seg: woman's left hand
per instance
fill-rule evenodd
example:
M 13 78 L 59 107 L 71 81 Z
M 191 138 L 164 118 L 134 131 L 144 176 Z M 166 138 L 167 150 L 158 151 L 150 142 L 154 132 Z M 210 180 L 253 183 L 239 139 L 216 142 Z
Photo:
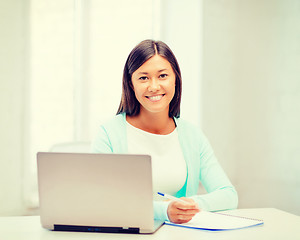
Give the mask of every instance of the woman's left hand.
M 183 197 L 179 199 L 181 199 L 185 201 L 186 202 L 176 201 L 172 201 L 169 205 L 167 211 L 168 216 L 170 221 L 176 223 L 186 223 L 190 221 L 200 210 L 197 203 L 192 199 Z

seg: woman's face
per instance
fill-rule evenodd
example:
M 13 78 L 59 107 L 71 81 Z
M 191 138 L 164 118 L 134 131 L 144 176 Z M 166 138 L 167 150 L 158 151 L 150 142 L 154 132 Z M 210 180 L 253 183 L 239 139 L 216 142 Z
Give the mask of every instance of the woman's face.
M 137 99 L 141 105 L 140 112 L 147 111 L 153 113 L 165 112 L 169 113 L 169 105 L 175 93 L 175 81 L 176 77 L 174 72 L 169 62 L 164 58 L 158 55 L 155 55 L 148 60 L 132 74 L 132 84 L 134 89 L 135 95 Z

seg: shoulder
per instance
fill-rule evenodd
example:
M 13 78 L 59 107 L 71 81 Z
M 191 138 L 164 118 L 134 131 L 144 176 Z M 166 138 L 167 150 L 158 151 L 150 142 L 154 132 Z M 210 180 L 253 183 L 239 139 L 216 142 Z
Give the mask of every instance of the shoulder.
M 178 131 L 183 132 L 185 132 L 187 134 L 197 135 L 202 134 L 202 132 L 199 127 L 198 127 L 190 122 L 184 119 L 180 118 L 175 118 L 176 125 L 178 129 Z
M 115 116 L 101 125 L 92 144 L 92 151 L 95 152 L 124 152 L 126 148 L 125 142 L 126 138 L 126 118 L 124 114 L 120 114 Z
M 179 136 L 182 141 L 186 141 L 185 142 L 190 144 L 190 146 L 198 146 L 199 144 L 202 146 L 207 144 L 208 142 L 208 140 L 205 135 L 199 127 L 188 121 L 180 118 L 176 118 L 175 120 L 177 127 Z
M 115 116 L 101 125 L 101 128 L 106 130 L 109 131 L 114 131 L 115 129 L 119 129 L 124 127 L 126 122 L 126 115 L 124 114 L 119 114 Z

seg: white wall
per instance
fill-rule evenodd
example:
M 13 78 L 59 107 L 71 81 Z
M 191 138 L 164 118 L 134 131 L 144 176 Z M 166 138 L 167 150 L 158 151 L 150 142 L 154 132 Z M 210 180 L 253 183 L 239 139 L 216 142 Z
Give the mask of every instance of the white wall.
M 134 13 L 144 6 L 141 4 L 122 12 L 124 21 L 117 20 L 117 11 L 104 17 L 111 20 L 107 25 L 105 21 L 100 24 L 97 9 L 103 9 L 104 1 L 86 0 L 82 14 L 87 14 L 83 24 L 90 28 L 82 30 L 86 37 L 82 39 L 84 61 L 79 72 L 73 69 L 76 44 L 73 40 L 74 29 L 70 28 L 77 13 L 72 12 L 73 0 L 55 1 L 30 0 L 37 7 L 28 11 L 30 1 L 0 1 L 0 132 L 0 215 L 14 215 L 24 213 L 23 189 L 27 200 L 29 192 L 36 192 L 36 185 L 24 183 L 24 179 L 35 179 L 34 160 L 29 154 L 37 149 L 46 150 L 56 141 L 68 141 L 76 138 L 78 129 L 74 116 L 78 115 L 78 106 L 73 97 L 78 82 L 74 82 L 74 75 L 80 73 L 86 88 L 82 96 L 88 96 L 81 108 L 88 112 L 79 130 L 83 131 L 84 124 L 88 124 L 81 136 L 84 140 L 91 137 L 99 123 L 115 113 L 119 100 L 122 68 L 128 53 L 138 41 L 152 36 L 167 42 L 179 60 L 183 77 L 183 91 L 182 116 L 202 127 L 210 140 L 218 158 L 239 192 L 240 207 L 275 207 L 299 214 L 300 185 L 299 170 L 300 102 L 299 59 L 300 25 L 299 0 L 225 0 L 190 0 L 189 4 L 178 0 L 153 1 L 153 8 L 138 13 L 150 20 L 139 29 L 131 28 L 135 22 Z M 109 35 L 110 30 L 120 27 L 129 29 L 121 34 Z M 103 65 L 117 63 L 110 73 Z M 37 94 L 36 87 L 44 87 L 46 92 Z M 115 9 L 114 2 L 105 6 L 109 9 Z M 108 98 L 112 99 L 109 108 L 106 103 Z M 152 5 L 150 0 L 144 2 Z M 115 82 L 107 87 L 110 81 Z M 118 5 L 119 9 L 126 7 Z
M 27 1 L 9 0 L 11 1 L 0 1 L 0 111 L 1 115 L 0 120 L 0 144 L 1 148 L 0 155 L 0 215 L 13 215 L 23 213 L 22 184 L 22 169 L 24 157 L 24 143 L 26 140 L 26 97 L 28 65 L 28 28 Z
M 174 53 L 179 63 L 182 75 L 182 90 L 181 117 L 200 127 L 201 126 L 202 114 L 200 103 L 201 80 L 202 64 L 202 56 L 203 52 L 202 45 L 202 1 L 196 0 L 183 1 L 181 0 L 162 0 L 161 4 L 160 21 L 161 19 L 160 36 L 160 40 L 161 40 L 167 43 Z
M 300 180 L 299 176 L 300 166 L 300 46 L 300 2 L 296 0 L 278 0 L 250 1 L 230 0 L 226 1 L 204 0 L 204 56 L 202 96 L 203 118 L 203 126 L 226 170 L 234 176 L 233 181 L 237 188 L 240 200 L 239 207 L 276 207 L 293 213 L 300 214 Z

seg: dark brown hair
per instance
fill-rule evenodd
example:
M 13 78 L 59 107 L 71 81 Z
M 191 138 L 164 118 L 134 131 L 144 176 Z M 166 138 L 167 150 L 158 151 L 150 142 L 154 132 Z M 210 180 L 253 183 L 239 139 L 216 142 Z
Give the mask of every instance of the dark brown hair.
M 174 72 L 176 77 L 175 84 L 175 93 L 173 98 L 170 103 L 169 112 L 169 117 L 180 117 L 180 107 L 182 87 L 181 74 L 179 66 L 175 56 L 169 47 L 164 43 L 160 41 L 148 40 L 144 40 L 135 47 L 130 53 L 125 64 L 123 75 L 122 92 L 122 96 L 121 100 L 117 114 L 124 113 L 130 116 L 135 116 L 139 114 L 140 110 L 140 104 L 136 98 L 133 88 L 132 83 L 132 74 L 149 59 L 153 56 L 157 54 L 163 57 L 168 60 Z

